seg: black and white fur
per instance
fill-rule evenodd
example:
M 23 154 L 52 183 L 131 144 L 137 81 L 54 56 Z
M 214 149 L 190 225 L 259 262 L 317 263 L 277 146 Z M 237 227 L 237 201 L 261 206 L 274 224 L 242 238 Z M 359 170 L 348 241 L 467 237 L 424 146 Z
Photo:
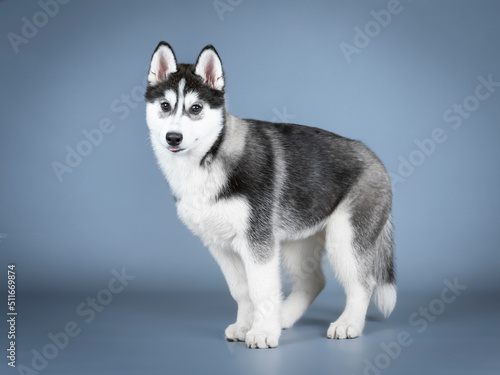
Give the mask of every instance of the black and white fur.
M 363 144 L 320 129 L 292 124 L 278 124 L 237 118 L 228 113 L 224 99 L 225 79 L 220 58 L 211 45 L 201 51 L 196 64 L 178 64 L 172 49 L 166 42 L 160 42 L 152 57 L 146 94 L 148 126 L 152 145 L 160 167 L 169 183 L 176 202 L 179 217 L 203 241 L 219 264 L 238 307 L 237 320 L 224 331 L 229 341 L 245 341 L 250 348 L 277 347 L 282 328 L 289 328 L 297 321 L 324 287 L 325 281 L 321 267 L 321 256 L 325 252 L 347 295 L 345 311 L 328 329 L 326 337 L 340 339 L 357 337 L 362 334 L 367 308 L 372 297 L 379 310 L 387 317 L 392 311 L 396 302 L 391 217 L 392 192 L 388 174 L 380 160 Z M 280 263 L 288 270 L 294 282 L 292 293 L 283 302 L 280 277 Z

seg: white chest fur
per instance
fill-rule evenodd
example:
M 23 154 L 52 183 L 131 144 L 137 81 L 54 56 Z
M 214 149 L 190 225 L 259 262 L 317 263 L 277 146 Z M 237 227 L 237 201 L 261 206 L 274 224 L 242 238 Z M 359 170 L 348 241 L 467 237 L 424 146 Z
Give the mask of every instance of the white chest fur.
M 243 199 L 237 198 L 226 199 L 218 201 L 200 199 L 199 197 L 188 197 L 186 196 L 177 202 L 177 209 L 178 215 L 190 230 L 201 238 L 206 246 L 211 247 L 215 246 L 220 247 L 229 246 L 234 246 L 234 240 L 243 237 L 245 233 L 248 212 L 246 203 Z
M 209 168 L 199 165 L 199 159 L 190 158 L 186 155 L 179 155 L 171 154 L 163 148 L 155 148 L 160 166 L 164 173 L 177 200 L 177 212 L 179 217 L 192 232 L 201 238 L 205 245 L 209 247 L 217 247 L 229 245 L 233 245 L 235 239 L 244 237 L 246 232 L 249 208 L 245 199 L 237 197 L 217 200 L 216 197 L 226 182 L 226 175 L 221 164 L 213 163 Z

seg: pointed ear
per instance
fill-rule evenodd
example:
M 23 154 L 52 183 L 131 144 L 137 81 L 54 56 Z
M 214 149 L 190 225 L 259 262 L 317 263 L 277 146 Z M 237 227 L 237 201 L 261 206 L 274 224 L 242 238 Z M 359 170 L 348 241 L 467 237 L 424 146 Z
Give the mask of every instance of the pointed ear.
M 150 68 L 148 76 L 148 80 L 150 85 L 155 85 L 166 79 L 170 73 L 175 73 L 177 70 L 177 65 L 175 55 L 170 45 L 163 41 L 159 43 L 152 56 Z
M 204 83 L 212 88 L 223 91 L 225 83 L 224 80 L 224 75 L 221 61 L 214 47 L 208 44 L 201 52 L 197 60 L 195 70 L 195 74 L 201 77 Z

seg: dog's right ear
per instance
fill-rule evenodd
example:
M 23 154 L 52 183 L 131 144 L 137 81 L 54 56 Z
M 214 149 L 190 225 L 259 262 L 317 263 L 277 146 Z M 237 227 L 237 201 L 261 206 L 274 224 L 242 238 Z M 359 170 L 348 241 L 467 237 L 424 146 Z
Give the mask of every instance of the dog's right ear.
M 148 81 L 150 85 L 156 85 L 162 81 L 166 80 L 169 74 L 177 72 L 177 64 L 174 52 L 169 44 L 163 41 L 158 44 L 158 45 L 153 54 L 149 71 L 148 77 Z

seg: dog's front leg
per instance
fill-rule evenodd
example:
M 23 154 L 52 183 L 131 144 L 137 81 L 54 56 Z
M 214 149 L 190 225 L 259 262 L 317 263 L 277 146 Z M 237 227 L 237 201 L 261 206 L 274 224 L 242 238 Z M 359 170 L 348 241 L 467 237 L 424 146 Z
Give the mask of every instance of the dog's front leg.
M 279 251 L 277 245 L 273 250 L 264 257 L 258 256 L 252 251 L 245 251 L 242 255 L 247 277 L 249 294 L 254 307 L 253 322 L 251 329 L 247 333 L 245 342 L 248 348 L 270 348 L 277 347 L 281 333 L 280 314 L 281 300 L 282 302 L 279 259 Z
M 245 341 L 246 336 L 252 325 L 253 319 L 253 306 L 249 294 L 246 272 L 241 257 L 232 250 L 233 249 L 209 249 L 219 265 L 229 287 L 231 295 L 238 305 L 237 316 L 235 323 L 229 325 L 225 331 L 225 336 L 228 341 Z

